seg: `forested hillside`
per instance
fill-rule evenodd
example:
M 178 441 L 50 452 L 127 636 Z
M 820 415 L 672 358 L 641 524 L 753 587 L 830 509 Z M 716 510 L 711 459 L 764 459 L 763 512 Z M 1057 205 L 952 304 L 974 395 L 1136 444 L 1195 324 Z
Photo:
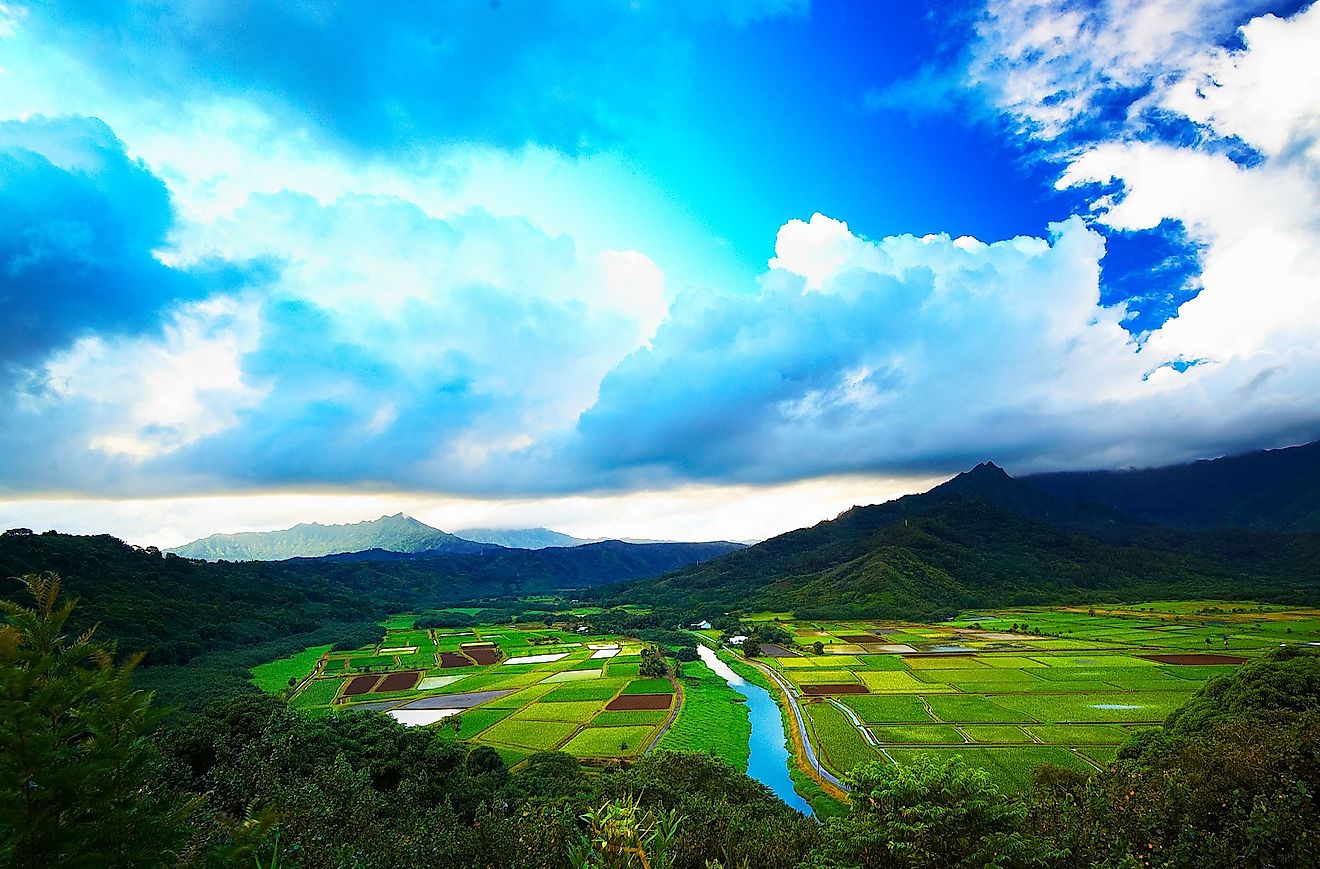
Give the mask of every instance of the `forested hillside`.
M 1185 528 L 1245 527 L 1279 531 L 1320 531 L 1320 441 L 1301 446 L 1257 452 L 1182 465 L 1136 470 L 1044 474 L 1024 478 L 1030 483 L 1057 496 L 1110 508 L 1154 523 Z
M 613 542 L 547 550 L 497 550 L 484 555 L 457 555 L 378 560 L 365 556 L 358 560 L 315 559 L 274 562 L 201 562 L 130 546 L 108 535 L 84 536 L 13 531 L 0 535 L 0 578 L 54 570 L 63 577 L 66 592 L 81 599 L 77 617 L 79 625 L 101 624 L 105 637 L 119 640 L 123 648 L 149 651 L 148 663 L 183 663 L 198 654 L 240 648 L 279 637 L 307 632 L 332 622 L 372 622 L 387 614 L 494 596 L 583 587 L 657 574 L 728 552 L 734 544 L 630 544 Z
M 1011 477 L 991 465 L 984 465 L 926 493 L 874 506 L 853 508 L 834 520 L 777 537 L 715 561 L 611 591 L 616 597 L 708 609 L 785 610 L 830 617 L 945 617 L 959 609 L 988 606 L 1169 597 L 1228 597 L 1309 602 L 1320 596 L 1320 535 L 1243 531 L 1204 533 L 1157 527 L 1098 506 L 1067 502 Z

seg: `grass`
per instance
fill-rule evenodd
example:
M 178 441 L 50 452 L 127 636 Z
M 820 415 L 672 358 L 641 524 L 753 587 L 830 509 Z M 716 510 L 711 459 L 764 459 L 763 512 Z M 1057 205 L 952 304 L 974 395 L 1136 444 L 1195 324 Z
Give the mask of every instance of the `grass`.
M 866 723 L 898 723 L 933 722 L 920 698 L 914 695 L 862 695 L 839 697 L 842 703 L 850 708 Z
M 1032 739 L 1022 727 L 1011 725 L 977 724 L 968 724 L 961 727 L 962 731 L 976 743 L 1031 743 Z
M 1131 732 L 1119 726 L 1111 725 L 1038 725 L 1026 727 L 1029 732 L 1043 742 L 1071 745 L 1084 743 L 1121 744 L 1131 736 Z
M 308 648 L 295 654 L 251 668 L 251 682 L 265 692 L 274 694 L 289 688 L 289 679 L 300 680 L 312 671 L 316 663 L 332 646 L 322 645 Z
M 494 724 L 482 733 L 482 741 L 538 751 L 548 751 L 554 749 L 578 728 L 578 724 L 570 722 L 561 722 L 517 720 L 510 718 Z
M 878 751 L 866 743 L 863 737 L 842 712 L 829 703 L 819 702 L 804 705 L 816 737 L 817 745 L 828 766 L 838 773 L 846 773 L 862 762 L 884 758 Z
M 297 708 L 302 708 L 328 705 L 333 701 L 345 679 L 318 679 L 311 682 L 298 694 L 292 699 L 291 704 Z
M 618 692 L 623 683 L 622 680 L 599 680 L 592 682 L 566 684 L 556 688 L 544 697 L 544 702 L 584 701 L 588 700 L 601 701 L 610 699 Z
M 1093 768 L 1077 755 L 1061 747 L 1032 745 L 997 748 L 972 746 L 941 748 L 887 748 L 889 754 L 900 764 L 909 762 L 921 753 L 945 760 L 955 755 L 972 765 L 985 769 L 1004 790 L 1011 792 L 1021 792 L 1029 789 L 1034 768 L 1044 763 L 1089 773 Z
M 508 709 L 482 707 L 466 710 L 459 715 L 460 726 L 459 735 L 465 739 L 469 739 L 477 735 L 494 724 L 510 716 L 514 710 Z
M 858 671 L 857 675 L 872 693 L 915 693 L 954 692 L 954 688 L 935 682 L 924 682 L 905 672 L 875 671 Z
M 743 698 L 703 662 L 684 663 L 682 680 L 684 699 L 674 723 L 658 742 L 659 749 L 710 752 L 722 758 L 735 768 L 746 771 L 749 758 L 750 720 Z M 637 713 L 602 713 L 602 715 L 631 715 Z
M 538 701 L 528 705 L 517 711 L 512 717 L 518 720 L 529 720 L 584 723 L 592 718 L 601 707 L 600 703 L 596 701 L 547 702 Z
M 634 680 L 627 684 L 623 690 L 622 694 L 652 694 L 673 693 L 673 687 L 668 679 L 660 678 Z
M 894 743 L 961 744 L 965 741 L 956 728 L 950 725 L 930 724 L 932 725 L 880 725 L 869 728 L 876 739 L 885 744 Z
M 589 723 L 593 726 L 653 725 L 663 724 L 670 714 L 669 710 L 606 711 L 599 712 Z
M 927 699 L 932 711 L 939 720 L 954 722 L 1034 722 L 1034 718 L 1023 711 L 1002 706 L 985 697 L 974 695 L 958 695 L 954 696 L 934 696 Z
M 571 754 L 584 757 L 623 757 L 639 754 L 645 747 L 654 733 L 654 727 L 646 726 L 625 726 L 623 727 L 588 727 L 576 735 L 564 746 L 563 750 Z
M 1189 694 L 1184 692 L 1113 692 L 1106 694 L 1058 695 L 1041 696 L 1033 695 L 1007 695 L 994 698 L 996 705 L 1025 712 L 1045 723 L 1061 723 L 1070 722 L 1093 723 L 1121 721 L 1126 722 L 1160 722 L 1185 702 Z

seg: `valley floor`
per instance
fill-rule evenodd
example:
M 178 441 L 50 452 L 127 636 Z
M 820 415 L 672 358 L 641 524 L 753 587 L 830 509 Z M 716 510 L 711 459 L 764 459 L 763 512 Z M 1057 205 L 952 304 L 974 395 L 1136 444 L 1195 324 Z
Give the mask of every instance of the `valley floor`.
M 907 764 L 920 755 L 957 756 L 986 770 L 1007 789 L 1025 788 L 1035 767 L 1045 762 L 1082 771 L 1101 769 L 1136 730 L 1158 725 L 1201 685 L 1282 643 L 1320 643 L 1320 611 L 1244 603 L 1177 601 L 1130 606 L 1025 608 L 969 613 L 941 625 L 871 620 L 825 622 L 766 612 L 743 618 L 745 624 L 786 630 L 793 640 L 764 646 L 759 658 L 744 661 L 714 628 L 698 633 L 744 674 L 797 708 L 784 717 L 799 764 L 834 794 L 833 781 L 865 761 Z M 633 759 L 657 747 L 710 751 L 747 770 L 750 726 L 742 698 L 700 661 L 681 663 L 678 677 L 641 678 L 642 642 L 627 636 L 579 633 L 570 623 L 551 628 L 499 625 L 454 629 L 414 627 L 410 616 L 387 621 L 379 644 L 343 652 L 317 647 L 254 669 L 255 684 L 317 714 L 373 708 L 411 725 L 426 726 L 495 748 L 512 767 L 537 751 L 562 750 L 597 765 Z M 818 805 L 822 791 L 798 774 L 798 789 Z

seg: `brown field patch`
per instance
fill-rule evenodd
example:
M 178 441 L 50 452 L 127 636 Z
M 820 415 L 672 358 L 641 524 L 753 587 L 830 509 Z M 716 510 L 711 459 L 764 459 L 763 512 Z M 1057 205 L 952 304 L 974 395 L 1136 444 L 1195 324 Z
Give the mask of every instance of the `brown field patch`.
M 352 679 L 343 690 L 343 696 L 354 696 L 369 693 L 380 677 L 376 675 L 362 675 Z
M 669 708 L 673 694 L 634 694 L 632 695 L 621 695 L 606 705 L 605 710 L 610 711 L 630 711 L 653 710 L 664 710 Z
M 1181 665 L 1225 665 L 1246 663 L 1247 658 L 1231 655 L 1195 653 L 1185 654 L 1164 654 L 1142 655 L 1138 657 L 1166 664 Z
M 462 649 L 464 654 L 480 665 L 490 665 L 495 663 L 502 657 L 499 648 L 493 643 L 485 643 L 481 644 L 463 644 Z
M 865 685 L 854 683 L 836 683 L 832 684 L 811 684 L 799 686 L 805 695 L 855 694 L 866 694 L 870 693 Z
M 839 634 L 837 637 L 847 643 L 856 644 L 878 643 L 883 642 L 882 638 L 878 636 L 870 634 L 848 634 L 850 635 Z
M 473 666 L 474 661 L 462 654 L 451 652 L 440 652 L 439 668 L 444 669 Z
M 776 644 L 762 644 L 762 656 L 767 657 L 797 657 L 798 653 Z
M 389 674 L 375 687 L 375 692 L 385 692 L 409 690 L 414 687 L 421 677 L 421 672 L 416 671 L 398 672 Z

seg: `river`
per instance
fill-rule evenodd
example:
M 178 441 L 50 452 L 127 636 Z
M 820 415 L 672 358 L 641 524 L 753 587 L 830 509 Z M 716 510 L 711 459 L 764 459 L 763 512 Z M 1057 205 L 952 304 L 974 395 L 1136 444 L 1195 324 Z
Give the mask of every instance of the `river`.
M 748 775 L 767 786 L 787 804 L 808 816 L 814 816 L 811 807 L 795 790 L 788 772 L 789 754 L 780 710 L 776 702 L 766 690 L 745 680 L 718 658 L 713 650 L 703 644 L 698 644 L 698 651 L 703 661 L 732 688 L 746 698 L 751 723 L 749 768 Z

